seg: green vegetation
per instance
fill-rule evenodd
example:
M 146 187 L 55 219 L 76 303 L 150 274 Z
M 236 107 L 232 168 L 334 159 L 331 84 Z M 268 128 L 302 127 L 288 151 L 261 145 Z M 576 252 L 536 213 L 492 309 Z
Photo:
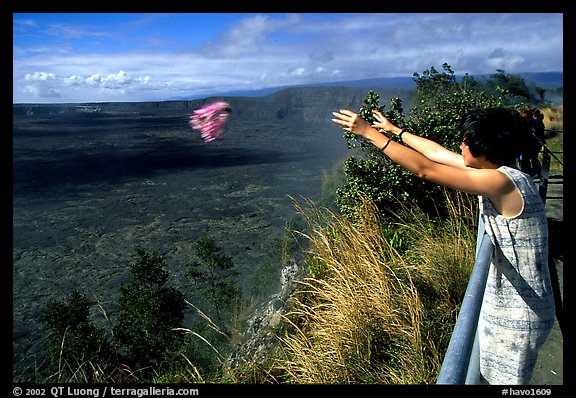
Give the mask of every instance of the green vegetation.
M 78 291 L 73 291 L 67 301 L 54 301 L 49 303 L 40 316 L 40 321 L 47 327 L 49 335 L 47 350 L 47 356 L 49 363 L 46 371 L 46 379 L 50 381 L 61 382 L 79 379 L 86 382 L 92 382 L 99 381 L 98 374 L 107 375 L 114 369 L 108 365 L 114 360 L 114 349 L 106 338 L 104 330 L 93 325 L 89 321 L 89 309 L 91 304 L 87 298 Z
M 114 338 L 121 363 L 136 372 L 141 372 L 143 379 L 149 379 L 153 374 L 166 366 L 170 368 L 177 365 L 179 361 L 179 352 L 183 349 L 184 341 L 184 335 L 173 330 L 183 325 L 185 303 L 183 294 L 173 287 L 166 286 L 169 275 L 164 268 L 166 264 L 164 259 L 156 253 L 148 253 L 142 248 L 136 248 L 137 260 L 131 265 L 132 279 L 121 288 L 121 294 L 119 300 L 119 311 L 117 324 L 114 328 Z
M 196 305 L 190 304 L 196 308 L 198 316 L 191 320 L 191 327 L 185 331 L 200 344 L 192 344 L 189 349 L 188 357 L 205 376 L 217 374 L 228 351 L 233 334 L 237 333 L 237 326 L 233 322 L 233 318 L 240 309 L 241 303 L 241 291 L 235 281 L 236 271 L 232 258 L 222 253 L 222 249 L 216 244 L 214 240 L 204 233 L 197 240 L 195 251 L 196 256 L 199 260 L 192 263 L 186 271 L 193 284 L 191 288 L 199 294 Z
M 454 71 L 445 63 L 442 74 L 432 67 L 421 75 L 414 73 L 414 79 L 417 85 L 415 106 L 408 117 L 404 113 L 401 100 L 397 98 L 390 100 L 390 111 L 385 111 L 385 106 L 379 103 L 380 97 L 371 90 L 364 100 L 358 115 L 372 123 L 372 109 L 379 110 L 393 123 L 415 134 L 432 140 L 454 151 L 458 151 L 461 141 L 459 125 L 464 115 L 471 109 L 502 106 L 501 98 L 489 95 L 477 89 L 480 83 L 468 76 L 458 83 Z M 344 171 L 348 178 L 345 184 L 337 190 L 337 202 L 341 211 L 345 216 L 354 217 L 362 210 L 357 207 L 363 202 L 359 200 L 361 195 L 365 195 L 375 202 L 380 211 L 393 208 L 395 202 L 411 203 L 429 213 L 446 213 L 446 209 L 438 208 L 438 204 L 442 203 L 443 189 L 437 185 L 421 179 L 390 160 L 383 153 L 368 142 L 348 132 L 344 134 L 350 148 L 357 148 L 361 150 L 360 156 L 352 156 L 344 162 Z
M 40 316 L 49 333 L 47 351 L 48 365 L 43 371 L 43 381 L 71 382 L 302 383 L 424 384 L 435 383 L 464 294 L 475 255 L 477 210 L 476 198 L 427 183 L 400 168 L 367 143 L 348 133 L 344 136 L 355 155 L 344 161 L 342 169 L 325 175 L 321 206 L 309 200 L 294 203 L 301 219 L 286 224 L 287 234 L 279 244 L 274 256 L 264 261 L 252 294 L 269 282 L 269 274 L 295 250 L 305 272 L 280 324 L 269 331 L 276 336 L 277 346 L 264 361 L 252 361 L 235 368 L 225 365 L 234 345 L 242 345 L 242 323 L 253 303 L 246 302 L 235 280 L 235 264 L 208 235 L 201 235 L 196 244 L 196 258 L 187 269 L 196 306 L 185 299 L 185 294 L 170 285 L 164 257 L 139 247 L 131 267 L 132 279 L 121 288 L 116 324 L 109 330 L 92 325 L 89 308 L 95 304 L 76 291 L 65 301 L 49 303 Z M 406 117 L 400 99 L 392 99 L 388 112 L 377 94 L 370 90 L 359 113 L 370 121 L 372 108 L 381 110 L 394 124 L 456 150 L 460 143 L 458 124 L 463 115 L 473 107 L 514 106 L 534 101 L 541 105 L 543 91 L 501 71 L 483 83 L 466 76 L 459 83 L 449 65 L 444 64 L 442 74 L 433 68 L 415 75 L 417 104 Z M 557 124 L 546 127 L 562 126 L 562 111 L 548 107 L 543 113 Z M 562 150 L 561 135 L 548 136 L 549 147 Z M 186 318 L 184 311 L 192 306 L 194 316 Z
M 222 249 L 206 234 L 201 234 L 196 243 L 195 254 L 196 260 L 189 264 L 187 271 L 196 305 L 186 300 L 184 293 L 169 285 L 170 277 L 165 259 L 157 253 L 140 247 L 135 249 L 136 258 L 130 265 L 132 278 L 121 287 L 116 323 L 108 330 L 95 326 L 89 310 L 97 303 L 91 301 L 82 293 L 75 291 L 66 300 L 50 302 L 42 311 L 40 319 L 50 332 L 47 352 L 48 364 L 37 370 L 43 382 L 157 382 L 218 382 L 223 374 L 223 365 L 233 346 L 240 343 L 240 326 L 250 307 L 241 297 L 241 291 L 235 279 L 236 271 L 232 258 L 222 253 Z M 299 244 L 291 231 L 279 246 L 281 255 L 285 256 Z M 185 309 L 193 313 L 185 324 Z M 100 306 L 100 311 L 111 325 L 105 310 Z M 261 282 L 266 284 L 269 278 L 262 277 Z
M 42 313 L 41 320 L 48 328 L 50 333 L 48 359 L 49 364 L 46 381 L 73 382 L 136 381 L 150 380 L 159 372 L 172 370 L 181 366 L 180 354 L 184 348 L 184 334 L 176 330 L 183 324 L 185 302 L 182 294 L 174 288 L 166 286 L 169 275 L 164 269 L 166 264 L 163 258 L 155 253 L 150 253 L 142 248 L 136 248 L 137 259 L 131 264 L 132 279 L 122 287 L 119 302 L 118 320 L 112 331 L 113 341 L 108 340 L 103 329 L 93 326 L 89 320 L 90 301 L 79 292 L 73 292 L 67 301 L 51 302 Z

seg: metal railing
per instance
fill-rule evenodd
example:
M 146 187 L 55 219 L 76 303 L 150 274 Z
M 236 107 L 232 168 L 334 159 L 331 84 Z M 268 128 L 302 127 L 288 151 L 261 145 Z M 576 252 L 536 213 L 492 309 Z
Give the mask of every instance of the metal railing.
M 436 384 L 479 384 L 479 355 L 476 332 L 491 258 L 493 250 L 493 245 L 485 231 L 483 222 L 480 216 L 479 223 L 475 263 L 471 275 L 451 338 Z
M 564 164 L 554 155 L 557 154 L 562 154 L 562 152 L 554 152 L 550 150 L 544 145 L 542 155 L 542 169 L 539 186 L 539 193 L 544 202 L 547 199 L 561 199 L 556 197 L 550 197 L 547 195 L 547 191 L 550 177 L 549 173 L 551 162 L 552 157 L 558 162 L 562 165 Z
M 470 278 L 451 337 L 436 384 L 479 384 L 480 380 L 479 359 L 479 351 L 477 331 L 478 321 L 488 274 L 489 267 L 494 247 L 485 230 L 484 224 L 481 217 L 479 219 L 475 263 Z M 542 156 L 542 174 L 539 185 L 539 193 L 545 204 L 546 200 L 551 156 L 555 158 L 558 162 L 563 163 L 553 153 L 548 148 L 544 146 Z

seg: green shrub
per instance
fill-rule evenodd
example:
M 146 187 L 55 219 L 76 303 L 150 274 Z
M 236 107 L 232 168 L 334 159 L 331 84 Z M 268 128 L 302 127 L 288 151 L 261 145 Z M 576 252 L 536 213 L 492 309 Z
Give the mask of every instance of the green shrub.
M 501 98 L 490 95 L 480 90 L 481 85 L 472 78 L 467 76 L 459 83 L 449 65 L 443 64 L 444 72 L 440 73 L 433 67 L 419 75 L 415 72 L 414 79 L 417 85 L 416 92 L 417 100 L 408 117 L 404 114 L 401 98 L 391 99 L 389 111 L 384 111 L 385 105 L 380 105 L 380 97 L 371 89 L 363 101 L 359 115 L 370 123 L 372 122 L 372 110 L 379 110 L 393 123 L 415 134 L 435 141 L 449 149 L 458 152 L 461 141 L 460 123 L 465 114 L 470 110 L 476 108 L 498 107 L 502 105 Z M 386 212 L 395 208 L 398 201 L 415 205 L 427 213 L 445 215 L 447 210 L 443 208 L 444 198 L 444 189 L 436 184 L 421 179 L 389 159 L 377 147 L 347 131 L 344 135 L 350 149 L 355 148 L 360 149 L 360 156 L 352 156 L 344 162 L 344 171 L 348 179 L 337 191 L 337 203 L 342 214 L 348 217 L 357 217 L 362 203 L 360 197 L 364 195 L 376 204 L 380 211 Z
M 143 376 L 147 378 L 164 366 L 177 366 L 180 362 L 180 354 L 185 348 L 185 339 L 183 334 L 174 328 L 181 328 L 184 317 L 185 302 L 183 294 L 176 289 L 165 285 L 168 279 L 168 273 L 165 269 L 165 261 L 158 253 L 150 253 L 141 248 L 136 248 L 137 258 L 135 262 L 131 264 L 132 279 L 121 287 L 121 294 L 119 300 L 119 307 L 118 320 L 114 330 L 114 335 L 120 355 L 124 364 L 134 371 L 142 372 Z
M 93 325 L 89 321 L 89 309 L 91 304 L 86 296 L 77 291 L 73 291 L 67 300 L 50 302 L 41 313 L 40 320 L 49 330 L 49 339 L 47 348 L 48 366 L 48 379 L 58 381 L 71 379 L 80 382 L 96 382 L 100 381 L 101 374 L 106 374 L 111 368 L 114 357 L 114 349 L 107 339 L 104 330 Z

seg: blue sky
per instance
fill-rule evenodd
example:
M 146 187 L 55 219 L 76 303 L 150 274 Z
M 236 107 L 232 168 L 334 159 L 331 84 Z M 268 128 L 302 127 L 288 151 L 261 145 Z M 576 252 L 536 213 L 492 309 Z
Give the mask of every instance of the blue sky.
M 44 103 L 160 100 L 178 97 L 202 97 L 230 91 L 257 89 L 280 86 L 385 77 L 410 77 L 433 66 L 440 70 L 443 63 L 448 63 L 457 74 L 490 74 L 501 68 L 508 73 L 563 71 L 563 13 L 416 13 L 384 14 L 304 13 L 300 14 L 202 13 L 131 13 L 43 13 L 39 14 L 15 13 L 13 17 L 13 103 Z

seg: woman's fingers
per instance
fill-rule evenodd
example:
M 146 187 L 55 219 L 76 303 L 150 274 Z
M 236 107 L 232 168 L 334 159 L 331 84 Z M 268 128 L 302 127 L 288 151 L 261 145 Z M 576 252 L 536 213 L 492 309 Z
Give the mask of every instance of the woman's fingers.
M 337 119 L 332 119 L 332 121 L 337 123 L 343 126 L 350 127 L 354 124 L 356 115 L 354 112 L 347 110 L 340 110 L 340 112 L 332 112 L 333 115 L 337 117 Z
M 347 110 L 343 109 L 345 110 L 341 110 L 338 112 L 332 112 L 334 116 L 335 116 L 343 120 L 348 120 L 354 116 L 355 114 L 354 112 Z
M 379 122 L 381 123 L 384 122 L 384 117 L 379 111 L 375 110 L 373 110 L 372 113 L 378 121 Z
M 340 119 L 330 119 L 334 122 L 343 126 L 347 124 L 348 123 Z
M 354 120 L 354 117 L 355 113 L 349 111 L 343 110 L 339 111 L 341 112 L 332 112 L 333 115 L 337 117 L 340 122 L 348 123 Z M 334 120 L 335 122 L 335 119 L 331 119 Z

